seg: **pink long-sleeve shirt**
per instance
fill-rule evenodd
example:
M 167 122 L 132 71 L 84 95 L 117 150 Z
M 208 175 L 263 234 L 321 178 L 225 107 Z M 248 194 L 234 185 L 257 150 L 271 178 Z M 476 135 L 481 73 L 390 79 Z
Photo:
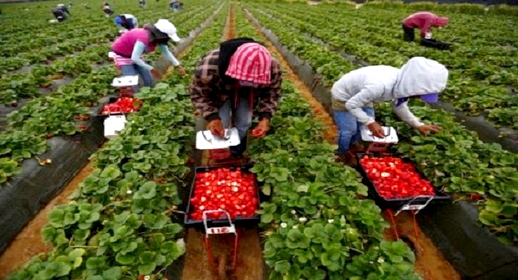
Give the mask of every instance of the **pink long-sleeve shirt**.
M 431 27 L 440 27 L 448 25 L 448 18 L 438 16 L 430 12 L 418 12 L 411 15 L 404 19 L 402 23 L 407 27 L 412 28 L 419 28 L 421 31 L 421 37 L 424 37 L 427 32 L 429 32 Z

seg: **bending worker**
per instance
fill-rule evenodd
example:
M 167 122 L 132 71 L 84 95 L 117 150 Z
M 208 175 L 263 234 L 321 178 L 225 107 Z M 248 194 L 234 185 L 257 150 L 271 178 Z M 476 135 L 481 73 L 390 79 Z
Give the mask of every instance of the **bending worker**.
M 416 28 L 420 29 L 421 34 L 421 38 L 431 39 L 432 35 L 431 30 L 432 27 L 442 28 L 448 25 L 449 19 L 445 17 L 440 17 L 430 12 L 418 12 L 409 16 L 402 21 L 403 28 L 404 34 L 404 40 L 409 42 L 414 41 L 415 37 L 414 33 L 414 29 Z
M 180 74 L 185 76 L 185 69 L 181 66 L 179 62 L 170 51 L 167 46 L 169 39 L 179 43 L 180 38 L 178 37 L 176 27 L 169 21 L 165 19 L 160 19 L 153 25 L 146 25 L 142 28 L 133 29 L 123 34 L 116 40 L 112 46 L 112 50 L 116 55 L 115 60 L 123 76 L 138 75 L 143 79 L 144 86 L 152 86 L 152 74 L 157 80 L 161 78 L 161 74 L 157 69 L 143 61 L 141 57 L 144 53 L 153 52 L 157 46 L 162 53 L 173 65 L 177 67 Z
M 377 66 L 369 66 L 354 70 L 341 77 L 332 87 L 332 102 L 334 119 L 339 131 L 338 147 L 337 155 L 339 160 L 344 161 L 352 160 L 353 154 L 346 154 L 356 142 L 360 140 L 360 129 L 362 125 L 367 126 L 373 135 L 380 138 L 384 138 L 384 131 L 375 119 L 373 104 L 386 101 L 394 101 L 393 111 L 399 118 L 410 126 L 418 130 L 421 134 L 426 135 L 430 132 L 439 132 L 440 127 L 423 123 L 411 113 L 407 104 L 409 99 L 418 97 L 428 103 L 438 102 L 438 94 L 445 89 L 448 78 L 448 71 L 445 66 L 436 61 L 422 57 L 413 57 L 401 69 L 390 66 L 381 65 Z M 353 146 L 351 152 L 361 147 Z
M 56 8 L 61 10 L 69 16 L 71 15 L 67 7 L 63 4 L 59 4 L 56 6 L 58 7 Z
M 194 106 L 204 119 L 208 122 L 207 127 L 215 136 L 224 137 L 225 129 L 234 126 L 238 129 L 240 140 L 240 145 L 230 147 L 231 156 L 235 159 L 242 158 L 247 146 L 247 135 L 252 122 L 253 113 L 255 108 L 259 121 L 252 133 L 252 137 L 263 138 L 269 130 L 270 120 L 276 111 L 279 102 L 282 79 L 282 72 L 279 64 L 264 46 L 250 38 L 236 38 L 221 43 L 219 48 L 212 50 L 205 54 L 197 64 L 192 82 L 188 89 Z
M 114 12 L 113 10 L 108 3 L 109 2 L 104 2 L 102 6 L 102 8 L 104 12 L 106 17 L 107 17 L 111 16 Z

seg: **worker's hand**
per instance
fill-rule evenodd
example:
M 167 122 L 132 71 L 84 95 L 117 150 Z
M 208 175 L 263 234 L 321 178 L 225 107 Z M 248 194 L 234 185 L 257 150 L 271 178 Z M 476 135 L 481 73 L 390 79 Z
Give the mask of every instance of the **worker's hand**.
M 431 39 L 432 37 L 432 33 L 431 32 L 427 32 L 426 34 L 425 32 L 425 39 Z
M 262 138 L 266 135 L 269 130 L 269 119 L 265 118 L 260 121 L 259 122 L 257 126 L 252 130 L 251 136 L 257 138 Z
M 181 76 L 185 76 L 186 74 L 185 68 L 182 66 L 178 66 L 178 71 Z
M 207 124 L 207 129 L 211 131 L 213 135 L 218 136 L 223 138 L 224 136 L 224 129 L 222 123 L 220 119 L 214 119 Z
M 368 125 L 368 127 L 369 129 L 375 137 L 382 138 L 384 138 L 385 137 L 383 128 L 382 127 L 379 123 L 375 122 L 374 122 Z
M 417 128 L 417 129 L 422 135 L 427 136 L 429 132 L 437 132 L 441 130 L 442 129 L 438 126 L 434 125 L 422 125 L 418 127 Z
M 159 71 L 155 68 L 152 68 L 151 71 L 151 73 L 155 79 L 159 80 L 161 79 L 161 75 Z

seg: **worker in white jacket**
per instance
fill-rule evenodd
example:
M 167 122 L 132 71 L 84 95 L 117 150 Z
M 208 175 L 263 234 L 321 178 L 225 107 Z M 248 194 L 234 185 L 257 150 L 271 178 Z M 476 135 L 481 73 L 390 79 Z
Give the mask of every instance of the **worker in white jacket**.
M 445 66 L 436 61 L 422 57 L 413 57 L 400 69 L 394 67 L 381 65 L 364 67 L 350 72 L 341 77 L 332 87 L 332 102 L 334 118 L 339 130 L 338 154 L 343 156 L 360 138 L 360 126 L 365 124 L 376 137 L 384 137 L 382 127 L 375 121 L 373 103 L 388 101 L 394 101 L 393 110 L 398 117 L 412 127 L 416 128 L 423 135 L 440 130 L 438 126 L 424 124 L 412 114 L 407 105 L 409 98 L 418 97 L 427 102 L 433 103 L 438 101 L 438 94 L 445 89 L 448 78 L 448 71 Z

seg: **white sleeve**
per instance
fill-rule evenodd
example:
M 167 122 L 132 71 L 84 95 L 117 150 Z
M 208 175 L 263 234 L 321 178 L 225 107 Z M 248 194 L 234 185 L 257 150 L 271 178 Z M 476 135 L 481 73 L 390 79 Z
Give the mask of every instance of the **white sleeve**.
M 393 108 L 394 113 L 403 121 L 409 125 L 414 128 L 416 128 L 424 124 L 416 117 L 414 115 L 409 109 L 407 105 L 409 101 L 405 101 L 407 102 L 404 102 L 398 106 L 396 106 L 396 102 L 394 103 Z
M 375 122 L 375 119 L 369 116 L 364 112 L 362 108 L 368 104 L 371 103 L 378 98 L 381 97 L 384 92 L 384 86 L 381 84 L 369 84 L 371 85 L 364 86 L 362 90 L 348 100 L 345 105 L 347 111 L 351 113 L 358 121 L 364 125 L 368 125 Z

